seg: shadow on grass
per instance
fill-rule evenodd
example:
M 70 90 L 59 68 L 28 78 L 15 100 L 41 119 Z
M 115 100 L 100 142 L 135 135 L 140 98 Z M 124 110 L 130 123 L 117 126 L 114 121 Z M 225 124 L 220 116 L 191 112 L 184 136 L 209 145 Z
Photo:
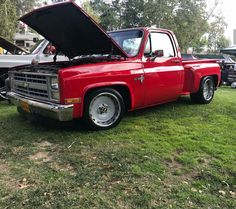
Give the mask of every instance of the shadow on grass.
M 133 116 L 138 116 L 147 115 L 151 113 L 156 113 L 162 111 L 169 110 L 173 110 L 173 108 L 184 107 L 182 106 L 187 106 L 192 105 L 190 106 L 198 105 L 200 104 L 195 104 L 191 102 L 190 98 L 187 96 L 182 96 L 184 97 L 180 97 L 178 100 L 171 102 L 157 105 L 146 108 L 136 110 L 128 113 L 127 115 L 132 117 Z
M 84 133 L 91 132 L 89 128 L 84 123 L 82 119 L 77 119 L 72 121 L 66 122 L 62 122 L 58 121 L 48 118 L 36 115 L 26 114 L 20 114 L 16 113 L 18 114 L 9 115 L 8 117 L 3 118 L 0 122 L 7 124 L 9 123 L 14 123 L 14 126 L 17 126 L 17 123 L 22 124 L 18 126 L 22 127 L 25 121 L 26 122 L 31 124 L 33 128 L 50 131 L 56 131 L 75 132 L 73 131 Z M 173 111 L 173 108 L 183 107 L 181 106 L 195 105 L 190 101 L 189 97 L 184 96 L 184 97 L 179 98 L 177 101 L 169 103 L 159 105 L 143 109 L 137 110 L 130 112 L 128 112 L 125 116 L 126 118 L 139 117 L 143 117 L 141 116 L 147 117 L 152 114 L 155 113 L 159 113 L 163 111 L 169 111 L 167 110 Z M 7 102 L 3 102 L 5 103 L 0 105 L 6 107 L 8 106 Z M 9 126 L 13 126 L 13 124 L 12 125 Z

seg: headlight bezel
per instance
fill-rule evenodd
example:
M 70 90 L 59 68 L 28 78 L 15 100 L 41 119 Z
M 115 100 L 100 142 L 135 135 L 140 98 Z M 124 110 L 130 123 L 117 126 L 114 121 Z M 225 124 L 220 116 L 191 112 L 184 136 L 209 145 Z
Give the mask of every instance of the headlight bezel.
M 49 81 L 50 98 L 53 101 L 59 102 L 60 100 L 59 84 L 59 81 L 58 76 L 50 76 Z
M 54 77 L 50 77 L 50 88 L 53 90 L 59 90 L 59 85 L 58 76 L 52 76 Z

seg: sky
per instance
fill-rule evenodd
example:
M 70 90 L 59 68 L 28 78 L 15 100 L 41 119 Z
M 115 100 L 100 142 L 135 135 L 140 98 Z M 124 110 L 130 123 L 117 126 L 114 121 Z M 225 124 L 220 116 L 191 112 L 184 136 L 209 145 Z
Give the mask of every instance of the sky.
M 222 0 L 218 1 L 220 2 L 218 6 L 215 11 L 215 14 L 222 12 L 222 14 L 225 18 L 225 21 L 227 24 L 228 25 L 225 31 L 225 36 L 230 39 L 232 45 L 233 43 L 233 30 L 236 29 L 236 0 Z M 208 9 L 212 8 L 214 4 L 215 0 L 206 0 L 206 1 L 208 5 Z

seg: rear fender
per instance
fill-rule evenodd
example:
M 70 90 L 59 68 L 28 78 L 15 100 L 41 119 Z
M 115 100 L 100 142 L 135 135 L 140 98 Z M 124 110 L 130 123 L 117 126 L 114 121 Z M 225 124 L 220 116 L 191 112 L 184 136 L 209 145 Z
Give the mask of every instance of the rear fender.
M 220 66 L 216 63 L 205 63 L 207 64 L 200 63 L 202 64 L 197 64 L 189 66 L 185 66 L 185 77 L 184 92 L 196 93 L 199 90 L 201 81 L 204 77 L 208 76 L 212 76 L 215 82 L 215 86 L 218 87 L 220 83 L 221 77 Z

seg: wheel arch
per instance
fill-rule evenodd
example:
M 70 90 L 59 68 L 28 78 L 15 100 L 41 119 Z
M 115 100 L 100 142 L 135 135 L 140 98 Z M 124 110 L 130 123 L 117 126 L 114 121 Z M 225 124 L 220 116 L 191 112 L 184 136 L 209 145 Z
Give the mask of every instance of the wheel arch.
M 213 78 L 215 86 L 216 89 L 219 84 L 219 79 L 217 75 L 211 75 Z
M 192 102 L 202 104 L 207 104 L 211 102 L 214 96 L 214 92 L 216 87 L 215 84 L 217 84 L 218 81 L 217 80 L 216 81 L 217 77 L 216 78 L 212 75 L 208 75 L 201 77 L 201 79 L 199 85 L 199 90 L 195 93 L 191 93 L 190 96 Z M 204 92 L 205 90 L 204 84 L 205 85 L 208 80 L 211 80 L 212 91 L 211 93 L 210 87 L 207 87 L 207 95 L 206 97 Z
M 212 77 L 214 82 L 215 88 L 216 89 L 219 84 L 219 79 L 218 75 L 214 74 L 210 74 L 212 75 L 203 75 L 200 77 L 196 78 L 197 81 L 195 81 L 195 87 L 193 92 L 192 93 L 198 92 L 200 88 L 202 80 L 206 77 Z
M 101 84 L 91 85 L 85 88 L 83 94 L 83 100 L 82 98 L 83 103 L 82 107 L 83 106 L 82 114 L 83 116 L 84 108 L 84 102 L 87 96 L 93 92 L 100 89 L 106 88 L 110 88 L 115 90 L 119 92 L 121 95 L 123 97 L 126 109 L 127 110 L 131 109 L 132 107 L 132 101 L 133 101 L 131 92 L 129 86 L 125 83 L 117 83 L 109 84 L 103 83 Z

